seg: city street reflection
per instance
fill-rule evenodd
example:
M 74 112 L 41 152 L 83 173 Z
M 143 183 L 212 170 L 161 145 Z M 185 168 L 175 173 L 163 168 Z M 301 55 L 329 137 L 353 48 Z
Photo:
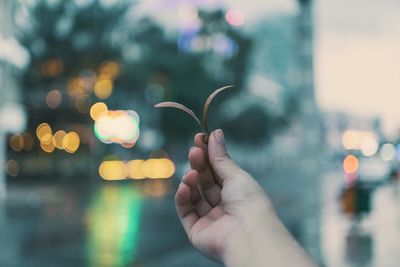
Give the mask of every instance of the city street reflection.
M 229 153 L 240 166 L 253 175 L 265 190 L 281 219 L 298 242 L 323 267 L 400 267 L 400 116 L 398 110 L 399 94 L 400 42 L 400 1 L 343 1 L 291 0 L 282 1 L 206 0 L 150 0 L 126 1 L 104 0 L 34 0 L 26 1 L 0 0 L 0 241 L 0 267 L 38 266 L 43 267 L 115 267 L 210 267 L 219 265 L 202 256 L 193 249 L 176 214 L 174 194 L 188 165 L 188 154 L 197 130 L 194 122 L 172 110 L 160 111 L 154 108 L 155 103 L 177 101 L 199 115 L 209 94 L 221 86 L 234 85 L 228 94 L 219 95 L 209 112 L 203 112 L 203 125 L 223 129 Z
M 169 192 L 170 188 L 169 182 L 164 180 L 152 180 L 150 181 L 142 181 L 134 184 L 114 185 L 108 184 L 96 189 L 90 199 L 85 218 L 87 237 L 87 257 L 89 266 L 97 267 L 126 266 L 136 260 L 137 251 L 139 244 L 138 236 L 141 228 L 141 224 L 145 219 L 143 215 L 144 202 L 148 201 L 152 198 L 162 198 Z
M 108 185 L 98 188 L 90 202 L 86 217 L 87 231 L 87 250 L 89 266 L 109 267 L 114 266 L 124 266 L 128 263 L 134 260 L 137 243 L 137 235 L 139 230 L 143 198 L 136 188 L 125 186 Z

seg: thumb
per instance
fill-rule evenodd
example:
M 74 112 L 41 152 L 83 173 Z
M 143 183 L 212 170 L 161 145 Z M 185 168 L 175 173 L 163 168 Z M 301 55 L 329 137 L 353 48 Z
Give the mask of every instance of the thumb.
M 222 182 L 228 178 L 233 178 L 245 172 L 238 166 L 235 163 L 230 157 L 227 150 L 225 143 L 224 135 L 222 130 L 219 129 L 212 132 L 209 139 L 208 148 L 209 160 L 214 170 Z

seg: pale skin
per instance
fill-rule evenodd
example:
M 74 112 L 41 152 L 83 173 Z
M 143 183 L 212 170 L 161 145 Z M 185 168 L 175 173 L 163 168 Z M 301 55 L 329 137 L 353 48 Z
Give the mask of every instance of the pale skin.
M 211 133 L 208 144 L 204 143 L 202 134 L 197 134 L 194 139 L 195 146 L 190 149 L 189 156 L 190 168 L 183 177 L 175 196 L 176 207 L 178 216 L 190 241 L 203 255 L 220 262 L 229 267 L 263 266 L 286 267 L 312 267 L 317 266 L 305 252 L 289 234 L 278 218 L 265 192 L 253 177 L 242 169 L 230 158 L 225 145 L 224 136 L 222 130 L 217 130 Z

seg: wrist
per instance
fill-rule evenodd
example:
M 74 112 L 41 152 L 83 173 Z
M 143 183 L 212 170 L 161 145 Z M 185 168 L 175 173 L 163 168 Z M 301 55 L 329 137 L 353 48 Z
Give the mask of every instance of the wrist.
M 259 203 L 259 205 L 253 205 L 253 207 L 259 207 L 250 212 L 240 221 L 236 232 L 230 234 L 229 238 L 226 240 L 224 248 L 222 252 L 222 260 L 225 265 L 229 267 L 251 266 L 255 267 L 260 266 L 265 266 L 264 259 L 268 249 L 265 245 L 268 244 L 266 240 L 271 240 L 274 234 L 283 230 L 284 230 L 273 208 L 267 203 Z
M 240 231 L 232 234 L 226 244 L 225 249 L 222 254 L 222 260 L 226 267 L 243 267 L 250 266 L 254 267 L 263 266 L 283 266 L 287 267 L 310 266 L 314 267 L 316 266 L 307 254 L 298 244 L 295 240 L 288 232 L 279 219 L 273 210 L 267 210 L 257 217 L 249 224 L 249 220 L 239 227 Z

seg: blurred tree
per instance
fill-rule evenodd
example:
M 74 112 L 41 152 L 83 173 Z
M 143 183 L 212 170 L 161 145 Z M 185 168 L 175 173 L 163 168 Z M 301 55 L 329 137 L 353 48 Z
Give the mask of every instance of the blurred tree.
M 201 116 L 204 102 L 209 94 L 217 88 L 226 85 L 235 85 L 234 89 L 217 98 L 210 111 L 210 125 L 220 127 L 226 125 L 226 130 L 250 143 L 257 143 L 267 135 L 273 133 L 278 124 L 274 122 L 273 116 L 264 109 L 256 107 L 246 111 L 233 121 L 222 122 L 218 106 L 221 101 L 243 90 L 248 69 L 252 43 L 252 39 L 227 22 L 222 10 L 198 12 L 199 27 L 189 31 L 180 29 L 172 35 L 151 18 L 134 16 L 135 3 L 127 0 L 117 2 L 113 5 L 105 5 L 103 0 L 83 1 L 37 1 L 29 7 L 30 19 L 26 21 L 22 32 L 23 42 L 32 55 L 31 64 L 24 77 L 25 99 L 31 110 L 30 126 L 33 132 L 39 122 L 46 121 L 56 124 L 75 123 L 90 124 L 89 110 L 91 104 L 100 100 L 105 102 L 113 109 L 135 109 L 141 117 L 141 127 L 158 130 L 161 124 L 161 131 L 168 142 L 164 147 L 180 147 L 185 144 L 183 140 L 198 130 L 193 122 L 187 117 L 172 110 L 158 111 L 152 108 L 155 103 L 169 100 L 185 104 Z M 103 99 L 95 91 L 96 83 L 102 77 L 102 68 L 111 61 L 117 72 L 111 79 L 113 88 L 111 97 Z M 59 108 L 45 106 L 46 95 L 53 89 L 59 90 L 63 98 Z M 257 130 L 248 131 L 243 135 L 238 134 L 238 128 L 228 126 L 236 124 L 238 119 L 242 125 L 257 124 Z M 138 146 L 135 151 L 148 153 L 148 148 Z M 121 149 L 115 146 L 107 149 Z
M 131 3 L 128 1 L 119 1 L 116 5 L 106 7 L 102 6 L 101 1 L 95 0 L 86 5 L 78 5 L 76 1 L 57 1 L 53 3 L 50 1 L 37 1 L 30 9 L 30 22 L 23 31 L 23 41 L 26 47 L 28 47 L 32 56 L 31 66 L 25 76 L 25 80 L 26 89 L 39 86 L 43 83 L 47 86 L 41 87 L 43 91 L 51 82 L 76 75 L 84 69 L 87 68 L 97 69 L 100 64 L 106 60 L 121 60 L 121 55 L 120 44 L 116 43 L 118 36 L 118 26 L 124 14 Z M 53 65 L 47 65 L 47 70 L 45 64 L 55 62 Z M 56 62 L 50 60 L 58 60 L 59 66 Z
M 199 12 L 200 28 L 193 31 L 179 33 L 178 42 L 173 39 L 166 37 L 164 32 L 152 21 L 148 19 L 142 20 L 138 26 L 141 30 L 133 39 L 142 47 L 146 48 L 147 52 L 143 56 L 140 67 L 147 75 L 150 84 L 154 83 L 161 88 L 163 97 L 156 98 L 151 104 L 161 101 L 169 100 L 181 103 L 192 109 L 200 116 L 202 115 L 203 104 L 210 93 L 217 88 L 226 85 L 235 85 L 234 93 L 242 90 L 248 67 L 248 61 L 251 50 L 251 39 L 227 23 L 221 10 Z M 182 113 L 182 119 L 176 117 L 179 111 L 161 111 L 160 116 L 162 130 L 171 146 L 175 146 L 188 136 L 199 130 L 192 121 Z M 220 117 L 218 112 L 211 110 L 211 121 L 215 121 Z M 182 46 L 179 40 L 187 44 Z M 229 97 L 234 95 L 226 93 Z M 216 104 L 220 101 L 218 97 Z

